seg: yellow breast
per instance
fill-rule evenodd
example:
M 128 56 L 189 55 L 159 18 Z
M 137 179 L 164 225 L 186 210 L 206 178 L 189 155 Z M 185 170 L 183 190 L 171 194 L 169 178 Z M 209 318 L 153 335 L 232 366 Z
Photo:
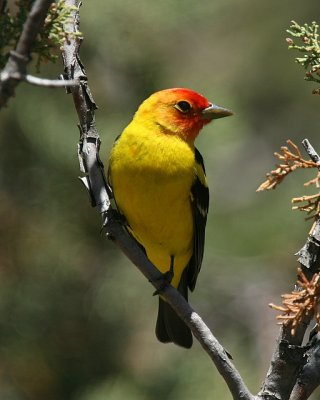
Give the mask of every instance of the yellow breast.
M 118 208 L 125 216 L 133 234 L 144 247 L 150 260 L 164 273 L 170 268 L 170 256 L 175 256 L 175 273 L 172 285 L 177 286 L 182 272 L 190 259 L 193 249 L 193 218 L 190 200 L 190 191 L 195 175 L 194 148 L 176 136 L 157 133 L 152 133 L 147 129 L 140 129 L 138 136 L 135 127 L 131 124 L 123 133 L 113 148 L 110 159 L 110 179 Z

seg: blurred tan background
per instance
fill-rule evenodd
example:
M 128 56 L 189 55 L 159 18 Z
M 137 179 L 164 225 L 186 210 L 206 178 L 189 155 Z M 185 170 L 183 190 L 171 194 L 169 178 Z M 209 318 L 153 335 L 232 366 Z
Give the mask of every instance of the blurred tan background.
M 257 194 L 255 190 L 275 163 L 273 155 L 289 137 L 298 143 L 307 136 L 319 151 L 319 97 L 310 94 L 315 85 L 303 81 L 303 70 L 293 63 L 295 53 L 287 51 L 286 32 L 292 18 L 301 23 L 320 19 L 320 3 L 285 0 L 280 1 L 228 0 L 205 1 L 85 0 L 81 10 L 81 29 L 85 38 L 81 51 L 94 97 L 98 105 L 97 124 L 103 141 L 101 155 L 105 163 L 114 139 L 128 123 L 140 102 L 154 91 L 170 87 L 189 87 L 236 113 L 232 118 L 217 121 L 204 129 L 196 144 L 204 156 L 211 193 L 204 263 L 191 303 L 230 353 L 251 390 L 258 391 L 267 369 L 278 330 L 274 312 L 267 307 L 268 302 L 280 303 L 280 293 L 291 290 L 296 274 L 295 252 L 303 245 L 310 226 L 302 214 L 291 211 L 291 197 L 313 192 L 301 184 L 314 177 L 304 170 L 291 176 L 275 191 Z M 197 342 L 190 351 L 158 343 L 154 335 L 157 301 L 152 295 L 153 289 L 117 248 L 99 233 L 101 222 L 77 179 L 79 174 L 76 147 L 78 138 L 77 119 L 71 98 L 62 89 L 50 90 L 21 84 L 8 107 L 0 116 L 0 398 L 7 400 L 123 400 L 231 399 L 226 386 Z M 41 75 L 54 78 L 63 71 L 60 59 L 55 66 L 42 66 Z

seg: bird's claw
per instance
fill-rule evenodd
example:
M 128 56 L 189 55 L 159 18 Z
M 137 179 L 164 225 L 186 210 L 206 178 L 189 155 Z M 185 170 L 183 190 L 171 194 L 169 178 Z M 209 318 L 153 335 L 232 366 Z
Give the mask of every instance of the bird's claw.
M 172 268 L 169 269 L 169 270 L 162 274 L 161 275 L 161 276 L 154 281 L 151 282 L 153 283 L 157 283 L 160 281 L 161 281 L 158 288 L 153 294 L 153 296 L 159 295 L 160 293 L 164 291 L 165 288 L 169 285 L 170 285 L 174 275 Z
M 104 214 L 103 219 L 103 223 L 100 232 L 106 231 L 106 235 L 109 239 L 113 240 L 113 236 L 108 232 L 107 228 L 108 224 L 111 220 L 120 224 L 123 226 L 128 226 L 127 221 L 123 214 L 121 214 L 118 210 L 111 208 Z

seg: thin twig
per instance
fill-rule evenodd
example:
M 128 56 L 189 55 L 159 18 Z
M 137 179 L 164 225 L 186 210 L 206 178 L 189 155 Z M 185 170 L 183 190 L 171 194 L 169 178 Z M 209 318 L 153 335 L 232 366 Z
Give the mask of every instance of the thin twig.
M 76 80 L 53 79 L 49 79 L 41 78 L 28 74 L 24 75 L 22 75 L 19 73 L 13 73 L 10 75 L 5 70 L 2 74 L 2 79 L 4 80 L 12 78 L 18 81 L 22 81 L 36 86 L 51 88 L 78 86 L 80 81 Z
M 79 85 L 79 81 L 75 79 L 73 80 L 53 79 L 48 79 L 36 77 L 28 74 L 23 77 L 22 76 L 22 80 L 30 84 L 37 86 L 45 87 L 50 88 L 69 87 L 73 86 L 77 86 Z

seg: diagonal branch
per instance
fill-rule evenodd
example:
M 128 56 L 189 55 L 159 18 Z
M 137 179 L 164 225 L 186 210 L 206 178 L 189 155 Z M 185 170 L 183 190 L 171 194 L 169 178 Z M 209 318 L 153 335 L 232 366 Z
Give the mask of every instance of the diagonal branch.
M 33 5 L 27 18 L 22 31 L 21 35 L 17 44 L 15 52 L 20 56 L 25 58 L 29 60 L 31 50 L 34 42 L 38 34 L 39 30 L 42 26 L 47 15 L 50 6 L 53 0 L 36 0 Z
M 144 251 L 122 226 L 114 215 L 114 210 L 110 210 L 106 213 L 107 219 L 105 226 L 109 236 L 120 248 L 123 252 L 138 268 L 157 290 L 161 290 L 161 294 L 172 307 L 180 317 L 190 328 L 195 336 L 209 356 L 222 376 L 229 388 L 234 400 L 254 400 L 255 397 L 250 393 L 243 381 L 241 376 L 231 361 L 227 353 L 198 314 L 192 308 L 179 292 L 170 285 L 163 289 L 161 280 L 162 275 L 158 270 L 147 258 Z
M 253 400 L 254 396 L 247 389 L 239 373 L 234 366 L 223 348 L 200 317 L 191 307 L 175 288 L 169 285 L 163 291 L 161 279 L 162 275 L 154 265 L 147 258 L 144 251 L 122 225 L 117 213 L 110 205 L 110 196 L 112 196 L 110 189 L 106 183 L 103 167 L 99 157 L 100 138 L 95 123 L 95 112 L 96 106 L 89 88 L 84 67 L 79 58 L 79 49 L 81 42 L 80 37 L 74 37 L 64 46 L 63 57 L 66 75 L 68 79 L 77 79 L 80 83 L 79 87 L 72 87 L 71 91 L 79 120 L 80 135 L 79 152 L 80 169 L 85 175 L 81 179 L 89 191 L 93 205 L 97 207 L 103 218 L 103 224 L 108 236 L 128 257 L 138 268 L 157 290 L 161 290 L 161 294 L 165 299 L 190 328 L 214 363 L 227 384 L 235 400 Z M 79 24 L 79 11 L 74 11 L 74 17 L 73 26 L 67 26 L 68 31 L 77 31 Z M 66 0 L 66 5 L 79 7 L 80 3 L 76 0 Z

